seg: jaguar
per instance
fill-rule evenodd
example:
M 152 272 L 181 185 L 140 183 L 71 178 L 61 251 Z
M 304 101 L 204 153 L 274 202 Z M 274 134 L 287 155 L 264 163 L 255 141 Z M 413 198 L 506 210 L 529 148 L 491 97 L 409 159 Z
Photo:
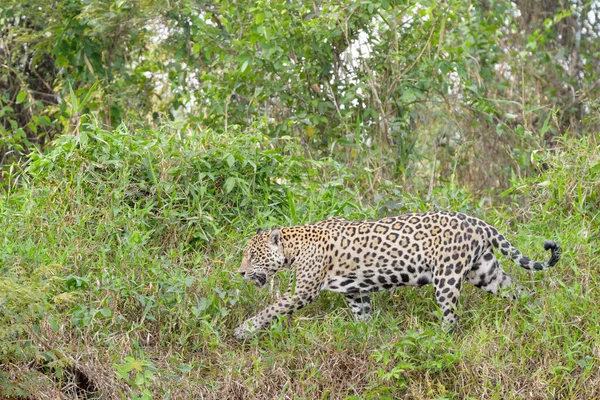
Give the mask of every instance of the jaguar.
M 534 261 L 525 256 L 491 225 L 478 218 L 463 213 L 449 212 L 429 212 L 408 214 L 371 221 L 349 221 L 335 216 L 313 224 L 257 231 L 244 250 L 239 272 L 244 279 L 262 288 L 274 274 L 283 268 L 291 268 L 291 281 L 286 293 L 269 306 L 245 321 L 235 329 L 234 336 L 240 339 L 250 338 L 255 332 L 268 328 L 274 319 L 298 310 L 312 302 L 323 289 L 343 294 L 355 318 L 366 323 L 371 317 L 370 293 L 406 286 L 434 285 L 436 301 L 442 312 L 442 325 L 453 330 L 458 320 L 457 309 L 461 287 L 465 281 L 487 292 L 517 297 L 523 289 L 503 270 L 494 254 L 495 248 L 525 270 L 540 271 L 555 265 L 560 257 L 560 246 L 554 241 L 544 240 L 544 249 L 552 252 L 548 262 Z

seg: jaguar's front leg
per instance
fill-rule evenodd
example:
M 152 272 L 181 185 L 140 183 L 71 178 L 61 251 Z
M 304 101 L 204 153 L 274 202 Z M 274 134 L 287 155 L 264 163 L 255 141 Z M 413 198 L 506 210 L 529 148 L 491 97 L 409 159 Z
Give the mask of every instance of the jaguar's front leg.
M 311 284 L 298 282 L 295 286 L 290 285 L 288 292 L 274 303 L 246 321 L 236 328 L 234 332 L 234 336 L 239 339 L 246 339 L 250 337 L 257 331 L 267 329 L 274 319 L 291 313 L 302 308 L 314 300 L 320 290 L 320 285 L 315 282 Z

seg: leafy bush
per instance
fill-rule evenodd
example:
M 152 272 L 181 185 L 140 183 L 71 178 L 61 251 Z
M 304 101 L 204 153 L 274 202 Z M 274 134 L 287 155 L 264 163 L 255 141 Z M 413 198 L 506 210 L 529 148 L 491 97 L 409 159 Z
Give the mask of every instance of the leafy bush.
M 325 166 L 322 162 L 306 160 L 301 154 L 302 148 L 292 138 L 279 138 L 276 142 L 256 131 L 228 135 L 218 134 L 209 130 L 183 133 L 168 129 L 158 132 L 145 130 L 130 132 L 124 124 L 112 132 L 100 128 L 96 122 L 85 123 L 79 135 L 62 135 L 47 154 L 33 154 L 27 171 L 33 185 L 46 186 L 49 190 L 60 185 L 69 185 L 70 190 L 78 191 L 91 203 L 100 200 L 112 206 L 108 214 L 97 217 L 95 223 L 109 219 L 114 226 L 116 222 L 125 225 L 137 222 L 141 233 L 162 242 L 169 238 L 180 241 L 209 244 L 220 231 L 242 228 L 257 215 L 262 219 L 280 221 L 290 214 L 290 191 L 319 179 L 318 169 Z
M 538 163 L 544 171 L 539 177 L 525 181 L 530 187 L 533 183 L 534 190 L 528 192 L 531 197 L 530 203 L 542 212 L 560 213 L 564 217 L 577 217 L 593 221 L 597 218 L 600 208 L 600 134 L 586 135 L 580 139 L 566 135 L 559 140 L 556 148 L 549 152 L 547 156 L 539 158 Z M 600 221 L 594 221 L 597 225 Z

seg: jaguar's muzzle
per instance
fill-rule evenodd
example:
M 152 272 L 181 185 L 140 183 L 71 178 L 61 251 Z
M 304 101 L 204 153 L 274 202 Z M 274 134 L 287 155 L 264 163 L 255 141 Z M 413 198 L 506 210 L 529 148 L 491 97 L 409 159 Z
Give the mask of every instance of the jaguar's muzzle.
M 257 285 L 257 286 L 262 287 L 266 285 L 267 279 L 266 274 L 262 273 L 257 273 L 250 277 L 250 280 L 254 281 Z

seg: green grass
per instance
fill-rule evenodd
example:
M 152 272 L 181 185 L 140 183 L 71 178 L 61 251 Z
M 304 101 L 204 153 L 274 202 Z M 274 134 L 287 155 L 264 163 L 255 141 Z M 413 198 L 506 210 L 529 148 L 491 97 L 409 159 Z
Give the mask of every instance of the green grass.
M 46 155 L 33 157 L 26 172 L 6 186 L 0 204 L 3 229 L 0 238 L 0 396 L 39 398 L 212 398 L 216 399 L 273 398 L 416 398 L 600 398 L 600 293 L 598 289 L 600 161 L 597 144 L 590 139 L 565 139 L 561 147 L 544 161 L 550 166 L 539 178 L 515 183 L 512 198 L 519 201 L 503 209 L 485 209 L 464 189 L 451 186 L 436 192 L 428 204 L 390 184 L 371 186 L 372 194 L 360 187 L 374 178 L 366 172 L 359 176 L 329 160 L 309 161 L 292 140 L 272 143 L 259 134 L 239 132 L 230 138 L 199 131 L 192 139 L 173 132 L 130 132 L 124 127 L 107 133 L 93 123 L 82 127 L 83 136 L 63 136 Z M 288 273 L 279 273 L 272 288 L 260 291 L 235 276 L 244 244 L 257 228 L 315 221 L 332 214 L 353 218 L 369 218 L 384 214 L 438 208 L 468 211 L 496 225 L 522 252 L 533 258 L 547 258 L 541 244 L 544 238 L 559 240 L 564 256 L 557 266 L 541 273 L 528 273 L 501 257 L 506 270 L 533 293 L 516 301 L 494 297 L 466 285 L 462 292 L 460 330 L 452 335 L 443 331 L 431 287 L 403 289 L 374 295 L 375 318 L 367 324 L 354 322 L 341 296 L 323 292 L 312 305 L 276 323 L 269 331 L 243 343 L 234 339 L 231 332 L 241 321 L 276 298 L 286 287 Z

